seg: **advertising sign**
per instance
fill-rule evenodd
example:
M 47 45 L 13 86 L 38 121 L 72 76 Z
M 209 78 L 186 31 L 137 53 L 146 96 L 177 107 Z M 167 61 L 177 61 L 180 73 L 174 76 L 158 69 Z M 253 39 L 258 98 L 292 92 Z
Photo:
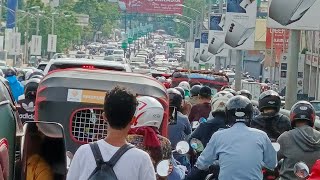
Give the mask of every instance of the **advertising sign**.
M 281 29 L 277 29 L 267 28 L 266 37 L 266 49 L 269 50 L 274 58 L 272 58 L 272 61 L 276 60 L 276 62 L 280 62 L 281 56 L 282 54 L 287 52 L 288 48 L 289 38 L 289 30 Z M 271 65 L 272 66 L 275 64 Z
M 4 49 L 4 36 L 0 36 L 0 51 L 3 51 Z
M 10 9 L 7 11 L 6 28 L 10 28 L 11 29 L 15 27 L 16 23 L 16 14 L 15 10 L 17 9 L 18 0 L 8 0 L 7 3 L 7 9 Z
M 5 29 L 5 45 L 4 49 L 9 52 L 11 47 L 12 40 L 12 36 L 13 30 L 11 29 Z
M 10 44 L 11 46 L 9 50 L 9 55 L 18 55 L 20 54 L 21 46 L 21 33 L 12 33 L 11 36 L 11 42 Z
M 209 28 L 209 33 L 208 48 L 208 52 L 216 56 L 220 56 L 227 57 L 228 55 L 228 50 L 224 48 L 225 41 L 225 34 L 226 34 L 223 29 L 225 24 L 225 16 L 224 14 L 216 13 L 217 14 L 212 14 L 210 15 Z
M 269 28 L 283 28 L 287 29 L 308 30 L 320 30 L 320 20 L 319 22 L 320 14 L 319 12 L 320 8 L 320 0 L 269 0 L 269 11 L 267 24 Z
M 57 35 L 53 35 L 49 34 L 48 36 L 48 40 L 47 51 L 50 52 L 56 52 L 57 39 Z
M 225 39 L 225 48 L 229 49 L 254 50 L 255 28 L 256 22 L 257 6 L 257 2 L 254 0 L 243 0 L 241 1 L 227 0 L 227 7 L 226 20 L 224 30 L 226 32 Z
M 41 50 L 42 36 L 32 35 L 31 45 L 30 50 L 30 54 L 33 55 L 41 55 Z
M 167 14 L 172 15 L 176 13 L 182 14 L 183 12 L 183 7 L 177 6 L 175 5 L 177 4 L 183 4 L 183 0 L 120 0 L 120 2 L 125 4 L 126 7 L 126 11 L 131 13 L 132 12 L 144 13 L 153 14 Z
M 201 45 L 200 40 L 198 37 L 196 40 L 195 38 L 194 49 L 194 62 L 199 63 L 200 61 L 200 43 Z
M 211 58 L 213 56 L 208 53 L 208 37 L 209 33 L 208 31 L 204 31 L 201 33 L 200 48 L 200 61 L 204 62 L 208 62 Z

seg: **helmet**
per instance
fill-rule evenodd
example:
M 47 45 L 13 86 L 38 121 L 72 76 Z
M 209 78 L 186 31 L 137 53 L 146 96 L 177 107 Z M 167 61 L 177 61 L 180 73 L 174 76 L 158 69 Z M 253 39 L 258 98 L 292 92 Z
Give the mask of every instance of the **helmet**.
M 235 90 L 230 88 L 227 88 L 222 91 L 226 91 L 229 92 L 235 96 L 238 95 L 236 91 Z
M 245 96 L 246 97 L 250 100 L 252 100 L 252 93 L 251 95 L 250 91 L 243 89 L 239 91 L 238 94 L 241 95 Z
M 212 100 L 216 99 L 217 98 L 225 97 L 229 99 L 233 97 L 234 95 L 231 93 L 227 91 L 221 91 L 217 93 L 213 96 Z
M 226 119 L 225 117 L 226 124 L 231 125 L 232 125 L 238 122 L 243 122 L 248 126 L 249 126 L 253 116 L 253 106 L 250 100 L 247 98 L 243 96 L 239 96 L 239 95 L 229 99 L 226 105 Z
M 137 97 L 137 100 L 139 104 L 135 113 L 136 121 L 134 125 L 133 124 L 134 127 L 149 126 L 155 127 L 159 129 L 162 123 L 163 118 L 164 114 L 164 109 L 160 102 L 156 99 L 152 97 L 146 96 L 140 96 L 142 97 Z
M 39 77 L 40 79 L 40 76 L 42 80 L 43 76 L 43 73 L 39 71 L 34 71 L 36 72 L 33 72 L 30 74 L 28 79 L 30 79 L 34 77 Z M 27 77 L 26 76 L 26 78 L 27 78 Z
M 276 111 L 277 114 L 280 111 L 281 101 L 280 97 L 278 93 L 272 90 L 269 90 L 262 93 L 259 98 L 259 106 L 258 106 L 260 111 L 262 112 L 264 108 L 274 108 Z
M 178 87 L 182 87 L 185 91 L 190 91 L 191 87 L 190 89 L 190 85 L 187 81 L 183 81 L 179 83 Z
M 175 87 L 175 89 L 179 91 L 181 94 L 183 98 L 184 100 L 185 98 L 185 92 L 183 88 L 181 87 Z
M 196 96 L 198 96 L 201 88 L 203 86 L 199 85 L 196 85 L 192 86 L 192 87 L 190 91 L 191 97 Z
M 166 82 L 166 78 L 162 76 L 161 77 L 157 77 L 157 80 L 161 82 L 162 83 Z
M 169 103 L 170 106 L 175 106 L 173 107 L 179 108 L 181 107 L 183 98 L 181 94 L 177 89 L 171 88 L 167 90 L 167 94 L 168 92 L 170 102 Z
M 38 87 L 41 80 L 42 79 L 35 78 L 33 78 L 31 79 L 26 82 L 25 89 L 25 97 L 31 99 L 35 99 Z
M 41 78 L 42 80 L 44 76 L 40 75 L 32 75 L 29 79 L 37 78 L 41 80 Z
M 316 114 L 315 115 L 315 110 L 311 103 L 310 103 L 306 101 L 300 101 L 298 102 L 292 106 L 290 113 L 290 117 L 291 123 L 292 128 L 296 127 L 296 121 L 301 120 L 307 121 L 309 125 L 309 126 L 313 127 L 314 125 Z
M 211 112 L 213 116 L 216 113 L 220 112 L 225 113 L 225 108 L 227 101 L 228 103 L 229 98 L 223 97 L 222 98 L 218 98 L 211 102 Z
M 10 67 L 12 68 L 8 68 L 5 73 L 5 76 L 8 77 L 12 76 L 16 76 L 16 72 L 14 68 Z

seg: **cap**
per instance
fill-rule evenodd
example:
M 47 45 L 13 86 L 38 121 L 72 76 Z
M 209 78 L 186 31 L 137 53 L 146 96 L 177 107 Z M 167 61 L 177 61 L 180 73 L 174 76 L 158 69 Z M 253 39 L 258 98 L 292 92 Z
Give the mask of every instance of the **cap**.
M 201 87 L 201 88 L 199 92 L 199 96 L 208 98 L 212 96 L 212 92 L 210 87 L 206 86 L 205 86 Z

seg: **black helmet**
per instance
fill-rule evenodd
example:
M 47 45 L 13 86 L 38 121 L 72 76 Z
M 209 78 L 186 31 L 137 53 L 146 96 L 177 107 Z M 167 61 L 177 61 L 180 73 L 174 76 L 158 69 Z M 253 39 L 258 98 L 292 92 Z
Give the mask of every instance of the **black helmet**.
M 226 105 L 226 120 L 225 118 L 226 124 L 231 125 L 231 126 L 237 122 L 244 122 L 248 127 L 253 117 L 253 106 L 250 100 L 247 98 L 243 96 L 239 96 L 239 95 L 229 99 Z
M 222 90 L 225 91 L 229 92 L 235 96 L 238 95 L 236 91 L 233 89 L 229 88 L 226 88 Z
M 183 98 L 184 100 L 185 98 L 185 92 L 183 88 L 181 87 L 175 87 L 175 89 L 179 91 L 181 94 Z
M 198 96 L 201 88 L 203 86 L 199 85 L 196 85 L 192 86 L 192 87 L 190 91 L 190 93 L 191 97 Z
M 313 127 L 314 125 L 316 114 L 315 115 L 315 110 L 311 103 L 310 103 L 306 101 L 300 101 L 298 102 L 292 106 L 290 113 L 290 119 L 292 128 L 296 127 L 296 121 L 302 120 L 303 121 L 307 121 L 309 126 Z
M 280 111 L 281 101 L 280 97 L 278 93 L 272 90 L 267 90 L 260 95 L 259 100 L 259 108 L 260 112 L 263 112 L 263 109 L 268 108 L 272 108 L 276 110 L 276 114 L 277 113 Z
M 239 91 L 238 94 L 246 97 L 250 100 L 252 100 L 252 93 L 251 95 L 250 91 L 243 89 Z
M 28 80 L 35 77 L 42 79 L 43 77 L 43 73 L 39 71 L 34 71 L 36 72 L 32 72 L 29 77 L 25 77 L 29 79 Z
M 37 90 L 40 82 L 42 80 L 38 78 L 33 78 L 31 79 L 26 82 L 25 89 L 25 97 L 29 99 L 35 99 L 36 97 Z
M 16 72 L 14 68 L 10 67 L 12 68 L 8 68 L 5 73 L 5 77 L 7 77 L 16 76 Z
M 168 91 L 167 92 L 169 97 L 170 103 L 169 101 L 169 106 L 173 106 L 179 109 L 181 108 L 182 104 L 182 102 L 183 98 L 181 94 L 177 89 L 171 88 L 166 90 Z

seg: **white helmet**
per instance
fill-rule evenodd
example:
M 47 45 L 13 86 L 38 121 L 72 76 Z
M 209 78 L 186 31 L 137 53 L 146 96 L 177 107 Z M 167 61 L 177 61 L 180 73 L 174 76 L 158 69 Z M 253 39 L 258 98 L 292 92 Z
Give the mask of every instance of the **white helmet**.
M 180 87 L 184 89 L 185 91 L 187 91 L 185 90 L 190 91 L 191 88 L 189 83 L 187 81 L 183 81 L 179 83 L 178 87 Z
M 216 99 L 217 98 L 225 97 L 229 99 L 233 97 L 234 95 L 231 93 L 227 91 L 221 91 L 217 93 L 213 96 L 212 100 Z
M 157 77 L 157 80 L 162 83 L 166 82 L 166 78 L 162 76 L 161 77 Z
M 216 99 L 213 103 L 212 101 L 211 108 L 211 113 L 213 114 L 219 112 L 225 112 L 225 108 L 227 103 L 229 99 L 230 98 L 223 97 L 221 98 Z
M 138 105 L 135 114 L 136 119 L 136 123 L 132 126 L 135 127 L 150 126 L 155 127 L 159 129 L 162 123 L 163 118 L 164 114 L 164 109 L 160 102 L 156 99 L 152 97 L 146 96 L 140 96 L 142 97 L 137 97 Z

